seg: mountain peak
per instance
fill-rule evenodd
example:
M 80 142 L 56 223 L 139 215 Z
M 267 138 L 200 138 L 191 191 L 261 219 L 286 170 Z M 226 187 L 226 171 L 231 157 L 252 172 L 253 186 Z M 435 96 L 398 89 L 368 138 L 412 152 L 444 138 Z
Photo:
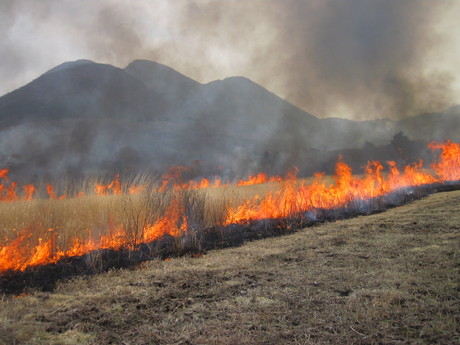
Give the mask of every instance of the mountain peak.
M 61 64 L 47 71 L 46 73 L 50 73 L 72 68 L 87 64 L 95 64 L 95 62 L 87 59 L 77 59 L 79 60 L 72 61 L 68 61 Z
M 201 84 L 193 80 L 169 67 L 153 61 L 145 60 L 135 60 L 128 65 L 123 71 L 132 76 L 144 84 L 153 94 L 160 95 L 165 102 L 171 106 L 179 104 L 185 101 L 191 93 Z
M 142 67 L 153 68 L 168 70 L 170 70 L 174 71 L 173 69 L 168 66 L 162 64 L 155 61 L 153 61 L 145 59 L 136 59 L 129 63 L 125 68 L 125 69 L 138 68 Z
M 167 66 L 154 61 L 138 59 L 133 61 L 127 66 L 123 69 L 128 73 L 134 76 L 145 83 L 148 87 L 159 87 L 158 83 L 161 81 L 169 83 L 174 83 L 187 84 L 189 87 L 199 85 L 199 83 L 194 80 Z

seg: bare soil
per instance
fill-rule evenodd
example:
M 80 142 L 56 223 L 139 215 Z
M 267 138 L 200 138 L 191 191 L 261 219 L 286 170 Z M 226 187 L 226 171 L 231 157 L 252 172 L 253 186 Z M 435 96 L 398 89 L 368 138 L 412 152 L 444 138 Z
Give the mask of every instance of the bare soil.
M 431 195 L 421 200 L 377 214 L 321 224 L 285 236 L 254 241 L 236 248 L 210 251 L 204 256 L 175 258 L 167 261 L 156 260 L 144 263 L 135 269 L 114 270 L 90 277 L 80 277 L 59 284 L 53 292 L 38 292 L 18 297 L 4 296 L 0 303 L 0 344 L 391 344 L 460 344 L 460 191 Z

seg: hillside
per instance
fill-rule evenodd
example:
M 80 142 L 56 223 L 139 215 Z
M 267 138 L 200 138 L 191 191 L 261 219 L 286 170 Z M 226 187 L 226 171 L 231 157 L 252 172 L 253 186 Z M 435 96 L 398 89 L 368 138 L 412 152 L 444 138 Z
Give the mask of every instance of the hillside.
M 270 174 L 283 174 L 294 165 L 300 168 L 301 174 L 310 175 L 316 171 L 331 171 L 338 154 L 347 149 L 353 150 L 349 163 L 356 168 L 365 164 L 369 145 L 380 148 L 374 151 L 372 159 L 398 160 L 404 148 L 389 145 L 395 134 L 402 131 L 410 142 L 410 156 L 423 156 L 426 143 L 432 139 L 460 141 L 460 108 L 453 107 L 441 113 L 420 115 L 397 122 L 386 120 L 360 122 L 335 118 L 318 118 L 296 107 L 259 85 L 244 77 L 233 77 L 201 84 L 164 65 L 147 60 L 135 60 L 123 69 L 86 60 L 77 60 L 59 65 L 28 84 L 0 98 L 0 167 L 8 168 L 14 176 L 26 179 L 51 179 L 62 176 L 80 178 L 90 175 L 113 175 L 117 173 L 135 173 L 146 170 L 160 174 L 173 165 L 194 166 L 191 176 L 208 177 L 216 175 L 232 178 L 237 178 L 263 171 Z
M 459 337 L 458 279 L 460 191 L 435 194 L 423 199 L 379 214 L 319 225 L 286 236 L 255 241 L 236 248 L 212 251 L 200 257 L 148 262 L 133 270 L 118 270 L 61 284 L 55 291 L 38 293 L 0 300 L 0 344 L 104 344 L 115 343 L 138 344 L 201 344 L 205 343 L 228 344 L 343 344 L 347 343 L 366 344 L 384 343 L 413 344 L 454 344 Z
M 114 119 L 123 118 L 140 119 L 144 120 L 151 119 L 163 111 L 161 107 L 162 99 L 146 89 L 144 84 L 122 70 L 111 65 L 99 64 L 85 60 L 71 63 L 65 63 L 52 69 L 30 83 L 0 98 L 0 123 L 2 127 L 19 124 L 25 121 L 36 121 L 42 122 L 72 118 L 82 119 L 87 118 L 94 120 L 101 117 Z

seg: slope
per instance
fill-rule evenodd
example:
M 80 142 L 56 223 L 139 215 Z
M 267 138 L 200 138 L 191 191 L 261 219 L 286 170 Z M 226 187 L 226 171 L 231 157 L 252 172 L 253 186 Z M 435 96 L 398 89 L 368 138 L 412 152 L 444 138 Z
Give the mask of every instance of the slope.
M 93 119 L 100 118 L 142 120 L 151 119 L 163 114 L 163 100 L 148 90 L 145 85 L 119 68 L 104 64 L 99 64 L 86 60 L 72 62 L 67 62 L 48 71 L 32 82 L 0 98 L 0 123 L 2 127 L 20 124 L 25 121 L 38 121 L 42 122 L 72 118 L 88 118 Z
M 369 148 L 378 146 L 384 148 L 372 151 L 372 159 L 395 160 L 399 158 L 401 149 L 389 145 L 395 134 L 403 130 L 410 142 L 411 152 L 421 153 L 412 147 L 419 146 L 422 150 L 429 140 L 460 140 L 460 110 L 454 107 L 442 113 L 420 115 L 398 122 L 387 120 L 360 122 L 335 118 L 320 119 L 292 105 L 261 86 L 244 77 L 233 77 L 201 84 L 164 65 L 147 60 L 136 60 L 123 69 L 86 60 L 62 63 L 30 83 L 0 98 L 0 166 L 10 169 L 12 174 L 27 179 L 43 178 L 48 179 L 63 175 L 80 178 L 90 175 L 112 175 L 117 173 L 147 171 L 162 173 L 173 165 L 186 165 L 195 167 L 192 176 L 209 177 L 215 175 L 238 178 L 263 171 L 269 174 L 283 174 L 293 166 L 299 167 L 302 174 L 307 175 L 332 168 L 338 154 L 347 149 L 351 150 L 352 165 L 358 168 L 367 162 Z

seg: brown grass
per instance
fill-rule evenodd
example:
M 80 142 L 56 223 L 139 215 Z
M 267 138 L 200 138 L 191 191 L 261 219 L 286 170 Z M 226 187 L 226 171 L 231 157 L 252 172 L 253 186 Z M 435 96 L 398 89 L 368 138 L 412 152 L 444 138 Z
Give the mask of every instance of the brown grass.
M 34 236 L 29 241 L 34 242 L 39 237 L 46 237 L 49 229 L 55 229 L 59 234 L 59 249 L 65 250 L 69 248 L 73 238 L 86 239 L 90 233 L 95 237 L 106 234 L 109 229 L 122 224 L 133 241 L 142 235 L 142 229 L 148 224 L 152 224 L 163 216 L 167 207 L 173 198 L 179 198 L 189 208 L 188 215 L 205 226 L 209 226 L 221 223 L 225 218 L 225 214 L 228 204 L 237 202 L 253 192 L 249 187 L 228 187 L 226 188 L 206 189 L 198 191 L 178 191 L 155 192 L 150 189 L 134 195 L 127 193 L 117 196 L 112 195 L 106 196 L 87 195 L 79 198 L 72 198 L 61 200 L 38 199 L 30 201 L 0 202 L 0 209 L 1 226 L 0 231 L 0 244 L 6 243 L 10 240 L 16 238 L 18 231 L 29 227 Z M 189 209 L 193 208 L 193 212 Z
M 9 241 L 16 238 L 19 231 L 28 228 L 33 235 L 29 240 L 31 245 L 37 244 L 38 238 L 48 238 L 50 228 L 60 235 L 55 248 L 64 251 L 70 248 L 73 238 L 85 240 L 91 235 L 96 238 L 107 233 L 110 228 L 121 226 L 128 231 L 128 242 L 134 242 L 142 236 L 142 229 L 148 224 L 152 224 L 161 218 L 173 198 L 178 198 L 188 211 L 187 215 L 196 226 L 207 227 L 224 224 L 229 207 L 235 207 L 241 204 L 244 200 L 251 199 L 256 195 L 263 197 L 269 192 L 274 192 L 282 185 L 278 183 L 269 183 L 247 186 L 230 186 L 215 188 L 206 188 L 199 190 L 189 190 L 157 192 L 152 191 L 159 186 L 146 176 L 139 176 L 126 183 L 123 187 L 123 195 L 98 196 L 94 194 L 94 186 L 99 180 L 89 180 L 79 184 L 63 183 L 58 194 L 75 195 L 79 192 L 84 192 L 86 196 L 61 200 L 51 200 L 45 197 L 29 201 L 0 202 L 0 245 L 5 244 Z M 147 186 L 142 192 L 132 195 L 128 193 L 130 185 L 143 185 Z M 333 183 L 331 177 L 326 177 L 324 181 Z M 313 178 L 306 180 L 298 180 L 311 183 Z
M 96 196 L 94 192 L 94 183 L 87 181 L 80 185 L 65 184 L 61 186 L 59 196 L 64 189 L 68 195 L 75 195 L 80 191 L 85 191 L 84 196 L 69 198 L 61 200 L 39 199 L 28 201 L 0 202 L 0 245 L 6 245 L 26 231 L 31 234 L 21 243 L 21 247 L 29 251 L 31 256 L 36 245 L 51 239 L 53 253 L 65 252 L 72 248 L 77 239 L 81 244 L 93 240 L 96 244 L 102 236 L 114 234 L 113 238 L 118 239 L 119 229 L 123 229 L 123 242 L 127 248 L 138 248 L 137 244 L 144 242 L 144 231 L 148 225 L 155 224 L 164 217 L 171 204 L 181 214 L 186 213 L 188 230 L 175 238 L 174 247 L 178 254 L 187 250 L 199 251 L 201 247 L 199 233 L 208 228 L 222 225 L 226 218 L 229 207 L 239 205 L 243 200 L 252 198 L 256 195 L 263 196 L 270 191 L 276 190 L 280 185 L 270 183 L 251 186 L 229 186 L 196 190 L 174 190 L 158 191 L 158 184 L 151 183 L 148 177 L 140 176 L 131 183 L 145 187 L 142 192 L 135 194 L 128 193 L 130 183 L 123 184 L 123 195 Z M 102 251 L 92 251 L 84 263 L 89 270 L 99 270 L 106 267 Z M 160 255 L 153 250 L 149 255 Z M 178 217 L 178 229 L 182 218 Z M 168 230 L 174 231 L 168 223 Z M 0 292 L 9 290 L 3 290 L 0 285 Z
M 19 298 L 4 298 L 0 303 L 0 344 L 460 344 L 459 267 L 460 191 L 436 194 L 380 214 L 324 224 L 303 230 L 291 235 L 252 242 L 238 248 L 212 251 L 199 258 L 184 257 L 144 263 L 137 270 L 117 270 L 91 277 L 81 277 L 62 284 L 52 293 L 39 292 Z

